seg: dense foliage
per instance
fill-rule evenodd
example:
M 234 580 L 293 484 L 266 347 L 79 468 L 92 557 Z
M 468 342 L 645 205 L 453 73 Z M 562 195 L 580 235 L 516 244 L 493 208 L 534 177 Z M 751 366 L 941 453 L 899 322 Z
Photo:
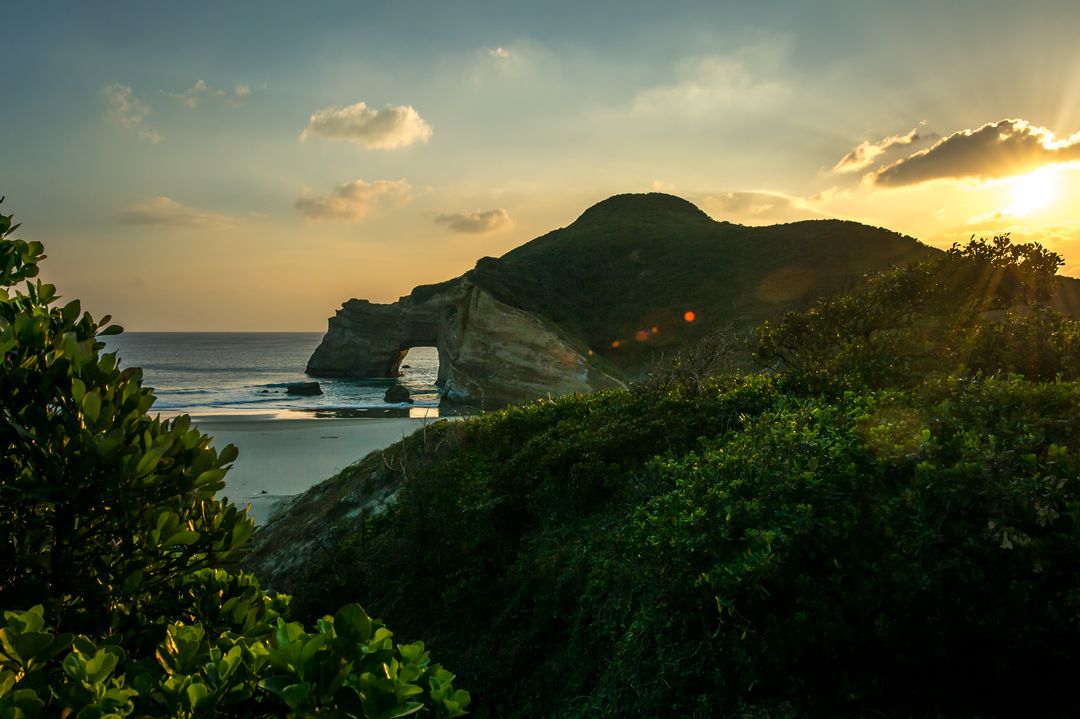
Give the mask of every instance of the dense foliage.
M 765 227 L 749 227 L 713 220 L 687 200 L 660 193 L 614 196 L 588 209 L 572 224 L 531 241 L 498 258 L 483 258 L 467 276 L 503 301 L 544 317 L 631 377 L 638 377 L 657 354 L 734 322 L 739 329 L 750 329 L 761 321 L 825 295 L 847 289 L 861 281 L 863 274 L 936 254 L 910 237 L 852 222 L 832 220 L 808 221 Z M 693 324 L 683 320 L 686 310 L 696 312 Z M 422 294 L 436 288 L 418 288 Z
M 848 380 L 854 388 L 906 386 L 943 369 L 959 372 L 1020 372 L 1031 378 L 1050 379 L 1062 373 L 1070 378 L 1080 376 L 1080 339 L 1074 322 L 1045 306 L 1055 288 L 1054 275 L 1062 262 L 1061 257 L 1035 244 L 1015 244 L 1002 235 L 991 241 L 975 240 L 963 247 L 955 245 L 944 255 L 887 272 L 872 279 L 863 292 L 824 299 L 806 311 L 789 313 L 774 324 L 767 322 L 758 330 L 755 354 L 760 361 L 787 369 L 795 380 L 830 388 Z
M 317 620 L 312 633 L 290 618 L 288 597 L 265 593 L 249 574 L 231 574 L 222 568 L 252 532 L 252 522 L 240 509 L 214 497 L 236 452 L 231 446 L 217 452 L 185 416 L 167 421 L 147 415 L 154 398 L 137 369 L 122 369 L 100 339 L 121 329 L 83 313 L 77 300 L 60 306 L 55 288 L 36 279 L 43 246 L 14 239 L 11 216 L 0 215 L 0 508 L 0 706 L 0 717 L 69 716 L 280 716 L 396 717 L 423 711 L 443 718 L 463 715 L 469 695 L 452 687 L 453 675 L 430 661 L 422 643 L 395 645 L 390 632 L 353 603 Z
M 330 596 L 356 599 L 386 615 L 401 632 L 426 636 L 476 690 L 476 713 L 487 716 L 960 716 L 1071 715 L 1075 709 L 1074 677 L 1080 669 L 1080 375 L 1076 358 L 1080 324 L 1043 308 L 1060 258 L 1037 247 L 1001 239 L 973 244 L 870 279 L 863 291 L 820 302 L 761 330 L 756 352 L 773 367 L 763 373 L 545 401 L 434 428 L 384 453 L 382 464 L 400 475 L 396 501 L 386 514 L 339 524 L 332 553 L 312 558 L 307 575 L 295 578 L 297 609 L 318 616 Z

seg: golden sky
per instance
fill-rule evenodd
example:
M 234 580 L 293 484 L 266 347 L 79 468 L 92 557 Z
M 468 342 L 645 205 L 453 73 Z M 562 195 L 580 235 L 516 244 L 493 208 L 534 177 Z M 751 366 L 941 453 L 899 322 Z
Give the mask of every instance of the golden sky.
M 46 277 L 97 314 L 111 313 L 131 330 L 323 330 L 328 316 L 349 296 L 389 302 L 421 283 L 443 280 L 574 219 L 588 206 L 615 193 L 661 190 L 687 198 L 718 219 L 755 225 L 823 217 L 851 219 L 904 232 L 936 246 L 1002 232 L 1040 241 L 1066 256 L 1066 274 L 1080 275 L 1080 42 L 1080 4 L 1072 2 L 794 2 L 577 2 L 326 2 L 56 3 L 15 0 L 5 6 L 9 60 L 0 125 L 0 192 L 24 228 L 20 236 L 47 244 Z

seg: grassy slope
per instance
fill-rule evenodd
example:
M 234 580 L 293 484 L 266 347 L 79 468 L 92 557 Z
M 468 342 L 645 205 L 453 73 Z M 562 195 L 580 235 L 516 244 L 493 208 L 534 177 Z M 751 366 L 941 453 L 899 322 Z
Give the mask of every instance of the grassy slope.
M 394 484 L 398 499 L 390 511 L 365 524 L 343 516 L 323 533 L 323 546 L 274 586 L 294 591 L 298 610 L 315 618 L 345 600 L 357 600 L 407 640 L 422 638 L 474 693 L 476 717 L 724 716 L 742 706 L 752 716 L 990 716 L 998 701 L 1008 716 L 1025 706 L 1037 714 L 1061 701 L 1068 673 L 1077 670 L 1075 610 L 1080 593 L 1077 488 L 1080 387 L 1074 384 L 939 384 L 925 391 L 829 400 L 792 396 L 762 377 L 695 394 L 615 391 L 539 402 L 432 429 L 344 473 L 327 490 L 362 497 Z M 1004 549 L 993 522 L 1031 542 L 1015 552 Z M 274 547 L 288 529 L 270 526 L 260 542 Z M 1039 506 L 1065 514 L 1049 526 L 1039 517 Z
M 1034 713 L 1059 704 L 1078 665 L 1080 513 L 1080 389 L 1071 370 L 1063 382 L 973 381 L 952 360 L 959 378 L 919 376 L 904 390 L 802 396 L 759 376 L 695 394 L 662 391 L 608 392 L 516 407 L 461 423 L 443 423 L 342 473 L 318 492 L 345 499 L 349 510 L 321 507 L 316 492 L 296 506 L 304 528 L 288 515 L 259 533 L 251 568 L 268 577 L 284 544 L 313 532 L 320 548 L 271 581 L 313 617 L 350 598 L 392 622 L 404 639 L 423 638 L 475 691 L 477 716 L 713 716 L 752 705 L 761 717 L 868 711 L 873 715 L 957 716 Z M 560 276 L 529 278 L 522 269 L 520 301 L 546 301 L 551 315 L 595 302 L 596 316 L 576 319 L 583 333 L 607 328 L 619 312 L 585 296 L 600 289 L 578 288 L 576 301 L 558 304 L 574 283 Z M 672 219 L 627 228 L 637 236 L 667 237 L 677 221 L 699 229 L 698 244 L 711 247 L 716 226 L 681 207 Z M 1012 318 L 984 346 L 1027 355 L 1022 320 Z M 396 502 L 387 512 L 362 523 L 355 509 L 393 492 Z M 574 228 L 595 240 L 616 229 L 588 213 Z M 528 250 L 550 257 L 560 248 L 541 239 L 503 258 Z M 1058 302 L 1065 310 L 1076 304 L 1076 281 L 1067 281 Z M 640 245 L 640 256 L 663 250 L 659 241 Z M 595 271 L 618 278 L 611 262 Z M 1070 353 L 1079 329 L 1068 327 Z

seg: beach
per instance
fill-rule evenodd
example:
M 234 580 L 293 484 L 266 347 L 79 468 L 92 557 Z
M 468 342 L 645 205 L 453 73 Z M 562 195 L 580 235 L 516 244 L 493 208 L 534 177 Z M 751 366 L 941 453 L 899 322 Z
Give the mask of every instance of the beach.
M 239 449 L 239 455 L 225 479 L 226 486 L 222 493 L 239 506 L 249 505 L 256 524 L 264 524 L 272 513 L 276 503 L 287 497 L 301 493 L 375 450 L 382 449 L 414 432 L 434 419 L 401 417 L 383 418 L 283 418 L 273 415 L 209 415 L 192 417 L 193 423 L 213 438 L 212 445 L 219 449 L 231 443 Z

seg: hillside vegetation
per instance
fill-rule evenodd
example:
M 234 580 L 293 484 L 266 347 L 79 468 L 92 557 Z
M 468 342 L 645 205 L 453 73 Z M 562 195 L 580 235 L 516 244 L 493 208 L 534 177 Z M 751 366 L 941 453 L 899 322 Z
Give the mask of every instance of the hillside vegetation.
M 473 712 L 488 717 L 1070 716 L 1075 710 L 1074 680 L 1080 663 L 1080 323 L 1050 310 L 1059 256 L 1001 238 L 960 248 L 873 277 L 858 291 L 826 299 L 760 328 L 754 350 L 762 371 L 701 380 L 674 372 L 631 389 L 542 401 L 455 423 L 440 423 L 355 466 L 312 491 L 339 503 L 333 520 L 290 569 L 267 575 L 274 586 L 295 591 L 294 610 L 318 617 L 332 601 L 359 600 L 408 636 L 424 637 L 474 691 Z M 303 524 L 314 531 L 317 504 L 304 499 L 258 534 L 248 565 L 270 571 L 282 554 L 275 542 Z
M 907 236 L 853 222 L 833 220 L 806 221 L 765 227 L 749 227 L 713 220 L 690 202 L 668 194 L 617 195 L 590 208 L 569 226 L 548 233 L 498 258 L 483 258 L 467 276 L 506 303 L 545 317 L 632 377 L 638 376 L 656 354 L 730 324 L 744 330 L 822 296 L 858 286 L 865 273 L 887 269 L 937 252 Z M 687 310 L 696 313 L 692 325 L 683 319 Z

